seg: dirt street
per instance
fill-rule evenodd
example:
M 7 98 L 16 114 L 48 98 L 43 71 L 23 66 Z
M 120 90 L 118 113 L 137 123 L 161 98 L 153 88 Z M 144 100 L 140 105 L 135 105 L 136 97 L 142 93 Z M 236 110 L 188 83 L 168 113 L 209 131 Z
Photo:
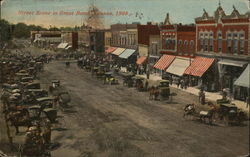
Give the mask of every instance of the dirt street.
M 244 126 L 220 126 L 203 124 L 197 121 L 183 118 L 183 108 L 185 104 L 192 102 L 197 102 L 198 98 L 193 95 L 173 89 L 177 94 L 173 99 L 172 103 L 160 101 L 149 101 L 148 93 L 144 92 L 138 92 L 133 88 L 128 88 L 121 85 L 103 85 L 102 81 L 98 80 L 89 73 L 72 64 L 69 69 L 65 69 L 64 63 L 56 61 L 45 66 L 45 71 L 41 75 L 41 82 L 48 86 L 52 79 L 59 79 L 63 85 L 70 93 L 72 100 L 70 104 L 72 107 L 64 112 L 60 112 L 59 124 L 57 125 L 52 133 L 53 141 L 59 143 L 59 148 L 51 152 L 53 157 L 235 157 L 241 155 L 248 154 L 249 148 L 249 126 L 247 121 Z

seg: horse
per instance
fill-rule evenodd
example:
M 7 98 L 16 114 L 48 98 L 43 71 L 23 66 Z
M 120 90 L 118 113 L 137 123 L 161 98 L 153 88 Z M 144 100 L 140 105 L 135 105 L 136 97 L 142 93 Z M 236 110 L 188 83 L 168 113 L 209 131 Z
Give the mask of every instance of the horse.
M 184 108 L 184 112 L 183 116 L 184 118 L 189 115 L 193 116 L 197 113 L 196 112 L 194 104 L 187 104 Z
M 66 64 L 66 68 L 69 68 L 70 66 L 70 62 L 68 61 L 64 64 Z
M 212 124 L 213 116 L 215 112 L 215 109 L 211 109 L 208 111 L 202 111 L 199 113 L 199 117 L 200 121 L 205 122 L 206 122 L 206 118 L 207 119 L 209 120 L 209 124 Z
M 32 121 L 29 115 L 29 113 L 27 109 L 23 109 L 19 111 L 10 111 L 8 114 L 8 118 L 6 120 L 11 122 L 11 126 L 12 125 L 14 126 L 16 130 L 16 134 L 20 133 L 19 132 L 19 126 L 25 126 L 30 127 L 32 125 Z

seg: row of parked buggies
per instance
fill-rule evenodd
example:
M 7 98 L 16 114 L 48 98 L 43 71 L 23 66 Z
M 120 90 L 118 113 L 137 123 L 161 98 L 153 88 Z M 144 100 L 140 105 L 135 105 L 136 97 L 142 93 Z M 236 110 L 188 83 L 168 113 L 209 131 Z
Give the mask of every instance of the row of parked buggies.
M 50 156 L 49 149 L 51 145 L 51 126 L 58 122 L 57 117 L 57 110 L 58 106 L 67 104 L 70 100 L 70 96 L 66 91 L 60 92 L 57 90 L 60 86 L 60 81 L 55 80 L 51 83 L 50 90 L 43 89 L 39 80 L 38 73 L 43 71 L 44 61 L 45 56 L 41 56 L 36 58 L 23 56 L 14 57 L 15 61 L 25 60 L 24 64 L 19 67 L 15 67 L 15 71 L 6 72 L 4 77 L 8 77 L 2 85 L 1 99 L 3 104 L 2 108 L 5 118 L 7 126 L 11 126 L 15 127 L 16 134 L 19 134 L 19 127 L 27 127 L 25 138 L 24 142 L 19 147 L 20 156 Z M 5 61 L 7 65 L 10 60 L 13 60 L 13 56 Z M 8 136 L 10 136 L 11 132 L 7 132 Z M 10 63 L 7 67 L 10 68 Z

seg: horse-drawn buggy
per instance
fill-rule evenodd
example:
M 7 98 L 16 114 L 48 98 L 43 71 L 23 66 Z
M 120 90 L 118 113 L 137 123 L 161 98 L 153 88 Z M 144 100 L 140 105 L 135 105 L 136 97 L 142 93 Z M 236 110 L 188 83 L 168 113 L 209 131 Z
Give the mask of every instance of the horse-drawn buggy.
M 123 86 L 132 87 L 133 87 L 133 81 L 132 77 L 136 76 L 134 74 L 129 72 L 130 73 L 124 73 L 120 74 L 123 76 Z
M 49 123 L 46 123 L 43 125 L 39 123 L 38 125 L 31 126 L 27 131 L 25 136 L 25 140 L 23 144 L 19 146 L 19 150 L 20 154 L 21 157 L 51 157 L 48 147 L 50 145 L 51 131 L 51 127 Z
M 137 90 L 141 92 L 145 90 L 144 88 L 144 84 L 145 78 L 138 75 L 132 77 L 133 83 Z
M 162 80 L 156 83 L 158 84 L 154 86 L 151 86 L 149 89 L 150 96 L 149 94 L 149 99 L 152 100 L 152 99 L 155 100 L 161 100 L 168 99 L 170 95 L 170 91 L 169 82 L 168 80 Z
M 68 105 L 71 100 L 70 94 L 66 91 L 60 91 L 62 92 L 58 92 L 57 96 L 59 105 L 62 107 L 68 107 Z
M 104 75 L 103 80 L 104 78 L 104 84 L 108 84 L 113 85 L 118 84 L 118 79 L 117 79 L 114 77 L 112 72 L 106 72 Z
M 161 98 L 162 99 L 168 99 L 170 95 L 170 91 L 169 82 L 168 80 L 164 80 L 160 81 L 160 82 L 159 86 L 158 86 Z
M 183 117 L 185 118 L 192 117 L 192 119 L 194 118 L 200 120 L 200 121 L 205 123 L 212 124 L 215 111 L 217 110 L 215 109 L 212 105 L 210 109 L 204 111 L 204 110 L 198 112 L 196 109 L 195 105 L 193 104 L 187 104 L 184 108 L 184 112 Z
M 98 66 L 98 69 L 93 68 L 96 70 L 95 73 L 97 78 L 99 79 L 103 78 L 103 77 L 105 74 L 105 65 L 102 64 Z
M 209 110 L 205 111 L 196 112 L 196 108 L 195 110 L 194 104 L 187 104 L 185 108 L 184 109 L 184 113 L 183 117 L 190 116 L 195 117 L 199 117 L 200 120 L 205 121 L 206 121 L 207 118 L 209 120 L 209 124 L 212 124 L 213 121 L 221 122 L 227 125 L 235 123 L 239 125 L 240 124 L 245 120 L 246 120 L 246 116 L 244 112 L 238 108 L 235 104 L 225 103 L 218 104 L 216 105 L 211 102 L 208 102 L 208 104 L 210 108 Z M 218 102 L 222 102 L 224 101 L 220 101 Z
M 230 124 L 234 124 L 235 123 L 239 125 L 240 124 L 246 119 L 246 116 L 244 112 L 238 108 L 235 104 L 225 103 L 221 103 L 218 110 L 218 115 L 221 121 L 222 119 L 226 125 Z

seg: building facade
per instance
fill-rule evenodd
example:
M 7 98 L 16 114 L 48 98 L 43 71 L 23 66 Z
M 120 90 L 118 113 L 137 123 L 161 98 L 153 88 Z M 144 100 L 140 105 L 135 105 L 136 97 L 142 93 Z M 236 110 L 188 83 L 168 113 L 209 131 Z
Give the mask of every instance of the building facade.
M 137 49 L 138 41 L 137 32 L 137 28 L 138 24 L 113 24 L 115 25 L 111 25 L 111 29 L 112 39 L 111 45 L 114 47 L 120 47 L 124 48 Z
M 51 48 L 56 47 L 57 44 L 61 43 L 62 38 L 61 40 L 62 32 L 60 31 L 33 31 L 29 32 L 31 33 L 31 43 L 35 45 L 36 46 L 46 48 Z
M 250 46 L 249 40 L 250 32 L 250 13 L 241 14 L 234 6 L 231 14 L 227 15 L 224 11 L 221 5 L 219 4 L 212 17 L 206 12 L 205 8 L 202 16 L 195 19 L 196 25 L 196 55 L 215 59 L 218 72 L 218 83 L 221 90 L 226 88 L 231 92 L 229 93 L 235 94 L 236 88 L 234 85 L 235 80 L 240 76 L 249 62 L 250 50 L 249 46 Z M 244 90 L 240 90 L 245 94 Z
M 168 25 L 165 25 L 161 26 L 161 42 L 162 40 L 161 46 L 162 44 L 161 53 L 164 54 L 168 54 L 177 56 L 190 57 L 194 57 L 195 55 L 196 35 L 196 30 L 195 25 L 187 25 L 177 24 L 173 25 L 172 24 Z

